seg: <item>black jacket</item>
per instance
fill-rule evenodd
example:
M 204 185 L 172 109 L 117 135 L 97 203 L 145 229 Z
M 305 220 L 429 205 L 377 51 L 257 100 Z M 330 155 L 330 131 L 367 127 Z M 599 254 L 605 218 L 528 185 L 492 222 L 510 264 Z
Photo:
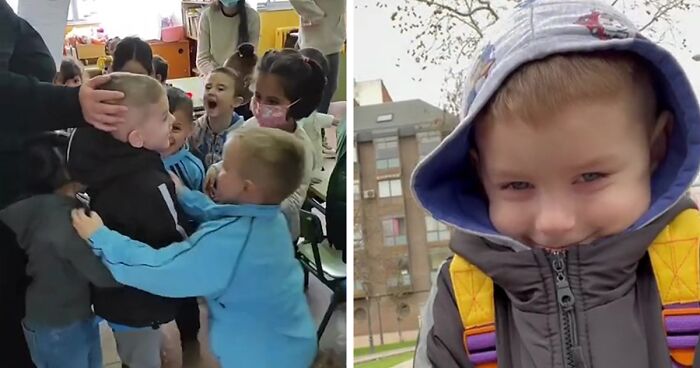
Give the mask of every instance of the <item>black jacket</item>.
M 0 209 L 17 200 L 24 187 L 27 167 L 22 151 L 23 145 L 27 138 L 38 132 L 76 127 L 84 124 L 78 96 L 79 89 L 52 85 L 51 82 L 56 72 L 55 64 L 41 36 L 23 19 L 17 16 L 4 0 L 0 0 L 0 112 L 0 130 L 0 179 Z
M 182 218 L 173 183 L 165 169 L 158 153 L 144 149 L 136 149 L 113 138 L 107 133 L 89 127 L 76 130 L 72 137 L 68 152 L 68 166 L 71 177 L 86 185 L 91 199 L 91 208 L 101 216 L 106 226 L 124 235 L 158 248 L 183 240 L 186 234 L 178 220 Z M 165 323 L 174 319 L 180 300 L 161 297 L 128 287 L 106 289 L 96 288 L 92 296 L 96 314 L 111 322 L 134 327 L 140 327 Z

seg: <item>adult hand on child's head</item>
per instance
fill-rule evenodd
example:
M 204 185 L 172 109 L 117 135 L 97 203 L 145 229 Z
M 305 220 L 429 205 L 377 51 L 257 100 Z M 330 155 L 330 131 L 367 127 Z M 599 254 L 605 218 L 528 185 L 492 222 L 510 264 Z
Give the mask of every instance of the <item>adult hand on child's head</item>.
M 99 229 L 105 225 L 99 215 L 95 212 L 90 212 L 90 217 L 86 214 L 84 209 L 74 209 L 72 212 L 72 222 L 75 229 L 78 234 L 82 239 L 87 240 Z
M 176 174 L 171 171 L 168 172 L 175 187 L 176 193 L 178 193 L 178 194 L 183 190 L 184 186 L 184 185 L 181 180 Z
M 114 102 L 124 98 L 124 94 L 118 91 L 98 90 L 96 88 L 110 80 L 110 75 L 102 75 L 89 80 L 80 87 L 79 98 L 84 120 L 96 128 L 105 131 L 112 131 L 116 130 L 116 125 L 125 122 L 127 107 L 122 105 L 114 104 Z
M 217 177 L 219 172 L 220 166 L 223 162 L 217 162 L 219 163 L 212 164 L 207 171 L 204 182 L 204 193 L 208 195 L 211 199 L 215 199 L 216 185 Z

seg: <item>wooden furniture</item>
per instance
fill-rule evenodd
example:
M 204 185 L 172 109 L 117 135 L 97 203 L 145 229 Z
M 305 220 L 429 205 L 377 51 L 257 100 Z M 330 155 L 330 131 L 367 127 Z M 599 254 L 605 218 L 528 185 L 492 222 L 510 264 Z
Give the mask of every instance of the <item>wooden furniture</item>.
M 164 58 L 168 64 L 168 78 L 173 79 L 190 77 L 191 73 L 190 54 L 190 48 L 189 43 L 186 39 L 181 41 L 173 42 L 165 42 L 155 41 L 149 42 L 154 55 L 158 55 Z

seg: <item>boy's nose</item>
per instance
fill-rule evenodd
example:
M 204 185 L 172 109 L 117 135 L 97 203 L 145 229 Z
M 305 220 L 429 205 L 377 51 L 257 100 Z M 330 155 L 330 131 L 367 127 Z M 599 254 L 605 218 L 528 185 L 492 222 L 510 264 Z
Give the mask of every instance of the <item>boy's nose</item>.
M 553 240 L 564 240 L 569 233 L 575 228 L 576 218 L 574 211 L 573 206 L 560 199 L 552 199 L 550 200 L 544 200 L 541 204 L 535 222 L 535 229 L 538 234 L 549 242 Z M 553 246 L 558 244 L 549 244 Z

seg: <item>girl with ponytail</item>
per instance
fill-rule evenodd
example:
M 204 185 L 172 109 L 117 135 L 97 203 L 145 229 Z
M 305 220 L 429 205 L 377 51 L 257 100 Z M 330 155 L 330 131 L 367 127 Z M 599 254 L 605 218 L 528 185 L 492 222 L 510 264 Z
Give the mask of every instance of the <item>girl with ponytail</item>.
M 280 51 L 271 50 L 265 53 L 258 66 L 255 84 L 255 92 L 250 104 L 254 116 L 245 125 L 252 126 L 258 126 L 283 130 L 293 134 L 304 143 L 305 151 L 305 167 L 302 183 L 296 192 L 282 202 L 282 212 L 285 214 L 293 240 L 299 237 L 299 211 L 303 203 L 312 180 L 312 171 L 314 159 L 312 142 L 297 121 L 310 116 L 318 106 L 321 100 L 326 80 L 324 72 L 318 63 L 302 55 L 299 51 L 291 49 L 284 49 Z

